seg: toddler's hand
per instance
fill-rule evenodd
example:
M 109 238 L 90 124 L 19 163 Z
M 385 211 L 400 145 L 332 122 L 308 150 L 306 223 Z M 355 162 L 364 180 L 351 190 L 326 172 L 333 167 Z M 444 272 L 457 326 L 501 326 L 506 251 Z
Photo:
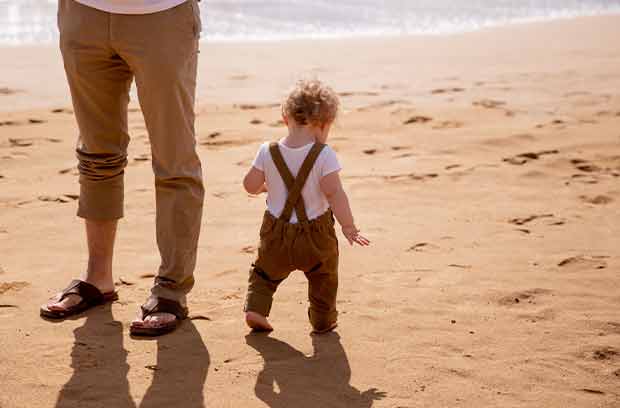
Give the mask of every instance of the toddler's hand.
M 368 246 L 371 242 L 366 238 L 359 234 L 359 230 L 353 225 L 351 226 L 343 226 L 342 231 L 345 236 L 350 244 L 351 245 L 356 243 L 361 246 Z

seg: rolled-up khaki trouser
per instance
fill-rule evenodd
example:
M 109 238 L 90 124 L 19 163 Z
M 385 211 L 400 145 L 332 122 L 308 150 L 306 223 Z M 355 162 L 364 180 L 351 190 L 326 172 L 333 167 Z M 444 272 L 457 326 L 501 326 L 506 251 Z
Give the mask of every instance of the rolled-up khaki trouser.
M 76 150 L 79 161 L 80 189 L 78 216 L 91 220 L 113 220 L 123 217 L 123 179 L 129 140 L 127 115 L 131 82 L 135 78 L 141 107 L 150 138 L 153 170 L 155 175 L 157 240 L 161 256 L 161 264 L 152 294 L 185 303 L 185 296 L 194 284 L 193 272 L 195 267 L 204 193 L 201 164 L 195 148 L 194 110 L 200 18 L 197 0 L 190 0 L 176 7 L 156 13 L 141 15 L 112 14 L 83 5 L 72 0 L 59 0 L 58 21 L 61 49 L 79 131 L 79 137 Z

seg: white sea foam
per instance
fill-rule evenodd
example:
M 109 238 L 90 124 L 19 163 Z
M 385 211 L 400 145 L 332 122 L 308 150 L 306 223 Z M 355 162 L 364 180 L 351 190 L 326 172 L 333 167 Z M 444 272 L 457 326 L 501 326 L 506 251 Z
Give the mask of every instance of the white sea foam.
M 620 0 L 385 0 L 203 0 L 201 4 L 204 27 L 203 38 L 209 41 L 240 41 L 283 40 L 301 38 L 334 38 L 343 37 L 428 34 L 447 34 L 475 30 L 487 27 L 533 21 L 538 21 L 579 16 L 620 13 Z M 50 43 L 57 40 L 56 0 L 0 0 L 0 44 Z

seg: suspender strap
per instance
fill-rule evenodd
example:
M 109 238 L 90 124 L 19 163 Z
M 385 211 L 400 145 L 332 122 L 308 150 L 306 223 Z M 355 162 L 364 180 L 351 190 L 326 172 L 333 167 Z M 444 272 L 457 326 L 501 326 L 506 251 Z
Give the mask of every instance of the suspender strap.
M 280 217 L 284 221 L 289 222 L 294 208 L 296 211 L 298 221 L 303 223 L 308 221 L 307 215 L 301 192 L 314 165 L 318 157 L 325 145 L 317 142 L 312 147 L 306 157 L 300 169 L 296 178 L 292 174 L 286 164 L 279 148 L 278 143 L 270 143 L 270 152 L 275 165 L 287 188 L 288 192 L 287 201 Z

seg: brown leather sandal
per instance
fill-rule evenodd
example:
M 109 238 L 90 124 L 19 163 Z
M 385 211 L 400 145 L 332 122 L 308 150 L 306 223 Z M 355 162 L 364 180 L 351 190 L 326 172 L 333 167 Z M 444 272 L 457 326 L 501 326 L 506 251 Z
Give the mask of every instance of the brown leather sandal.
M 40 308 L 40 316 L 49 319 L 62 319 L 82 313 L 91 308 L 108 302 L 112 302 L 118 299 L 118 293 L 115 291 L 106 293 L 102 293 L 98 288 L 91 284 L 80 280 L 74 280 L 56 297 L 56 302 L 60 302 L 69 296 L 80 296 L 81 300 L 79 303 L 61 311 L 50 310 L 46 304 Z
M 152 296 L 141 308 L 142 314 L 142 321 L 147 317 L 155 313 L 169 313 L 175 315 L 176 319 L 164 325 L 153 327 L 146 327 L 142 325 L 142 322 L 133 322 L 130 327 L 130 334 L 136 336 L 159 336 L 174 331 L 188 315 L 188 309 L 176 301 L 159 297 Z

